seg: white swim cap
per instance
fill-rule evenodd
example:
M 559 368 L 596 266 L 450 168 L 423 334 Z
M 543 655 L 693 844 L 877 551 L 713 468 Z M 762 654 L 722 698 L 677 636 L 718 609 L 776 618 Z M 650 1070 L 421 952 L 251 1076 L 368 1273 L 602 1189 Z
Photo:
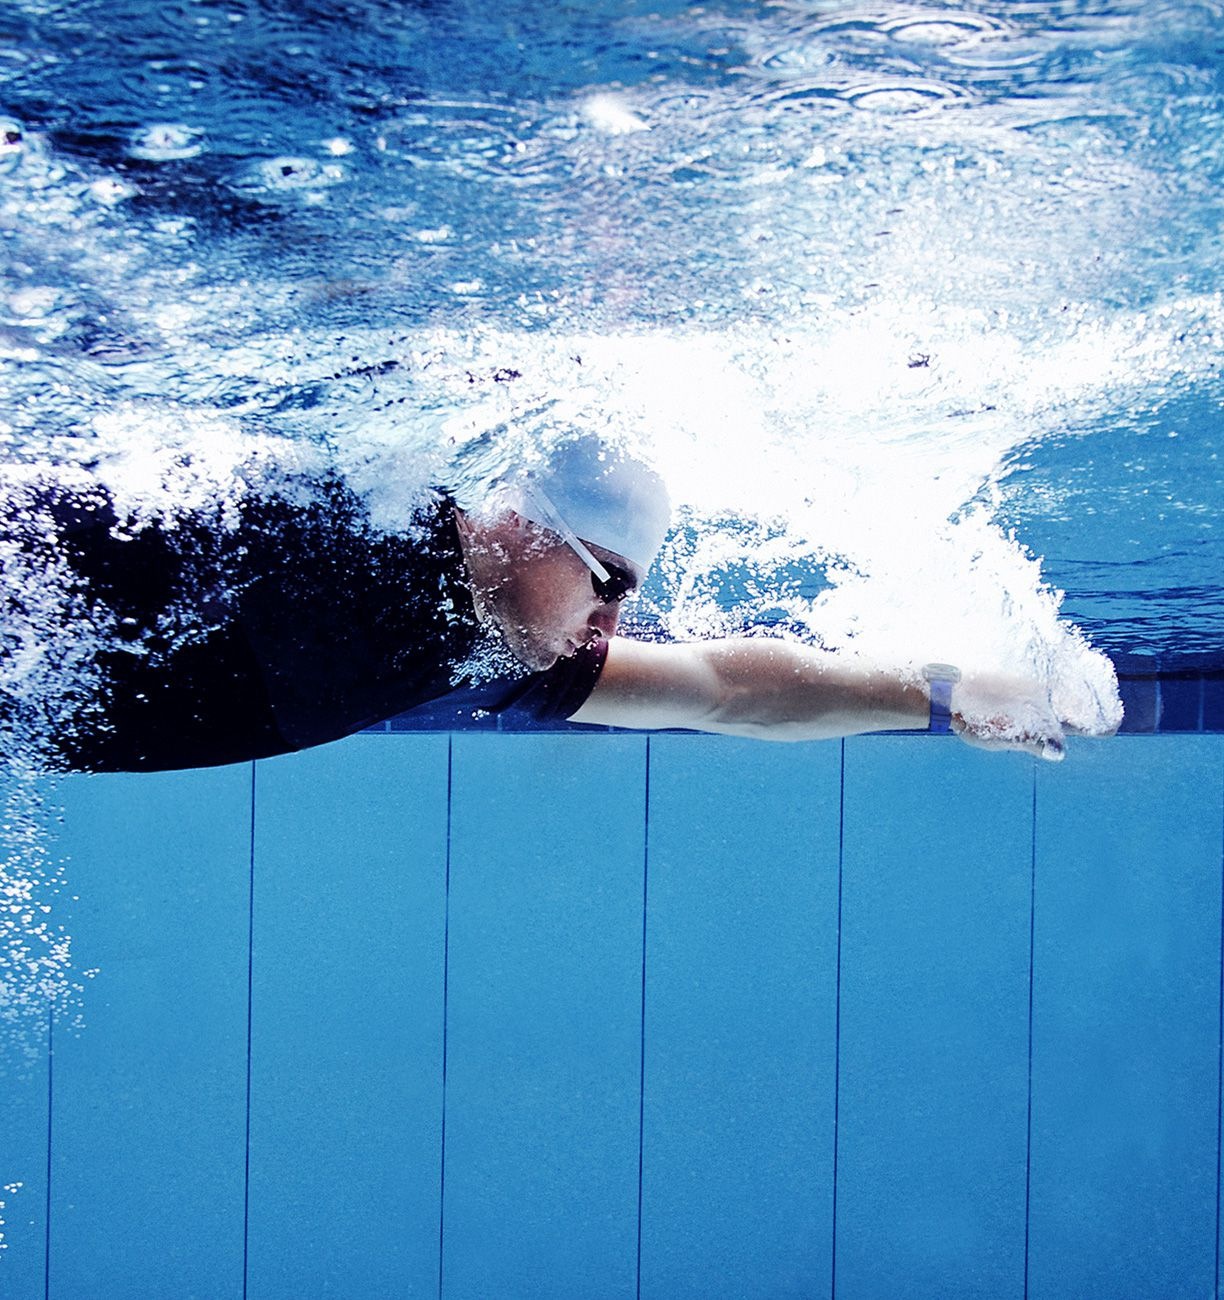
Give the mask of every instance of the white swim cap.
M 658 474 L 641 460 L 593 435 L 580 435 L 557 443 L 545 462 L 526 471 L 519 480 L 516 509 L 526 518 L 562 533 L 568 531 L 581 540 L 628 559 L 644 574 L 660 549 L 670 522 L 670 505 L 666 488 Z

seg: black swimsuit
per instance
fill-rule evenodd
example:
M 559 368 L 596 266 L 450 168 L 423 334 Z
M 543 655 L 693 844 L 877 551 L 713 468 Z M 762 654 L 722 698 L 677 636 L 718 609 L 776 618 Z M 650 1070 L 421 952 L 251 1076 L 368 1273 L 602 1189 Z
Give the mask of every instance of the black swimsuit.
M 105 610 L 109 631 L 95 657 L 102 683 L 100 714 L 52 738 L 51 766 L 84 771 L 162 770 L 215 765 L 275 755 L 331 741 L 431 701 L 453 696 L 454 708 L 519 709 L 539 719 L 567 718 L 583 703 L 599 676 L 607 646 L 602 642 L 538 674 L 512 665 L 481 681 L 479 646 L 483 634 L 470 597 L 450 500 L 434 493 L 402 533 L 373 529 L 359 500 L 338 478 L 312 483 L 309 494 L 252 494 L 229 506 L 238 513 L 223 527 L 203 513 L 125 530 L 107 496 L 42 488 L 59 540 L 59 550 L 92 605 Z

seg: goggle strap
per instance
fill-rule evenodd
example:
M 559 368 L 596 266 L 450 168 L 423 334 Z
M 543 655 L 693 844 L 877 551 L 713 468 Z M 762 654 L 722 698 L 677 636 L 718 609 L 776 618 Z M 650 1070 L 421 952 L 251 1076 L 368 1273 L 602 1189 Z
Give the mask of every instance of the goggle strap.
M 542 516 L 539 520 L 559 536 L 584 562 L 593 574 L 602 582 L 610 582 L 611 574 L 578 537 L 565 521 L 545 491 L 536 483 L 528 479 L 520 481 L 520 489 L 535 514 Z

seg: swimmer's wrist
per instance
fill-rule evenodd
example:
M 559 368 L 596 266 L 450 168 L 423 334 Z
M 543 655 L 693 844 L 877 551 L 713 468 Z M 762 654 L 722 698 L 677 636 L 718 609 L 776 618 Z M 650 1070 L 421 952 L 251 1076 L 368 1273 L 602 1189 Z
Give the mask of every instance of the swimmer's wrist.
M 953 687 L 961 680 L 961 672 L 955 665 L 933 662 L 923 666 L 922 675 L 928 686 L 929 708 L 928 731 L 932 734 L 952 734 L 954 719 L 960 722 L 957 732 L 964 727 L 963 719 L 953 713 L 952 700 Z

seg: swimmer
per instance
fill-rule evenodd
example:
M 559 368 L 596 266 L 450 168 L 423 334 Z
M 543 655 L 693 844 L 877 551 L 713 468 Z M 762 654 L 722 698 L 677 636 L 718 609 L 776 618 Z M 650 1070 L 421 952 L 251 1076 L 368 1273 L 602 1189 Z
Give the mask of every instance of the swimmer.
M 617 635 L 622 603 L 642 582 L 668 531 L 669 509 L 664 483 L 644 464 L 588 435 L 564 438 L 544 465 L 507 475 L 479 502 L 434 491 L 402 532 L 375 530 L 355 493 L 337 475 L 321 476 L 305 491 L 251 492 L 212 516 L 204 510 L 160 522 L 126 520 L 104 487 L 41 486 L 31 512 L 47 524 L 60 568 L 71 574 L 75 607 L 92 612 L 94 704 L 43 739 L 49 768 L 74 771 L 133 771 L 193 768 L 267 757 L 335 740 L 427 703 L 464 714 L 513 708 L 538 719 L 641 729 L 684 729 L 774 740 L 824 739 L 880 730 L 949 729 L 967 743 L 1061 758 L 1065 732 L 1039 685 L 932 665 L 924 673 L 872 666 L 799 644 L 763 636 L 666 645 Z
M 479 527 L 458 512 L 465 561 L 479 608 L 500 626 L 520 660 L 542 670 L 568 655 L 594 656 L 589 694 L 566 716 L 574 722 L 634 729 L 684 729 L 779 741 L 827 739 L 874 731 L 925 729 L 950 731 L 977 748 L 1021 750 L 1056 762 L 1064 756 L 1064 729 L 1037 682 L 995 675 L 963 673 L 953 665 L 931 664 L 919 675 L 847 662 L 827 652 L 777 638 L 742 638 L 666 644 L 616 636 L 621 602 L 640 585 L 666 534 L 669 516 L 665 486 L 645 465 L 603 451 L 594 440 L 578 440 L 562 447 L 540 479 L 520 484 L 512 504 Z

